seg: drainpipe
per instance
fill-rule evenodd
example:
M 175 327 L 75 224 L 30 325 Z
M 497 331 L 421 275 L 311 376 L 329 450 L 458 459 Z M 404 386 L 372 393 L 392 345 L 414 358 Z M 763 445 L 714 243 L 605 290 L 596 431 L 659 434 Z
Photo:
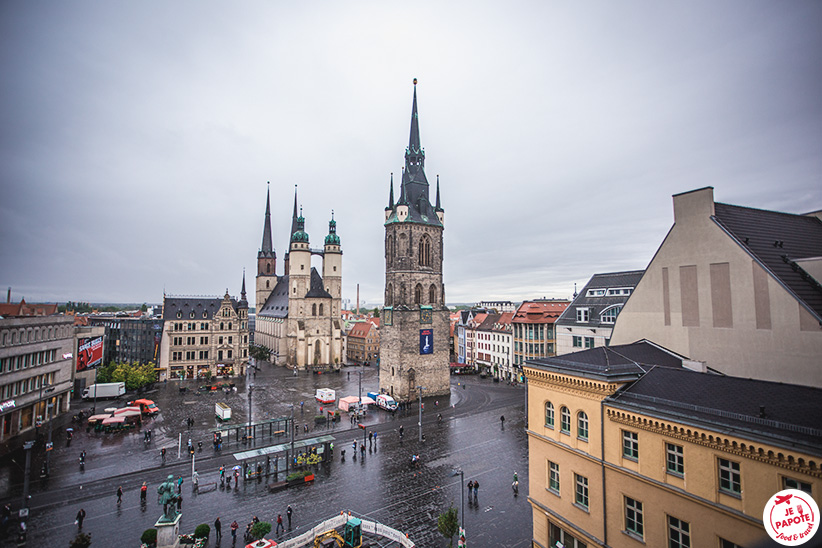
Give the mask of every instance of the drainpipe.
M 602 491 L 603 521 L 603 544 L 608 547 L 607 518 L 607 503 L 606 488 L 605 467 L 604 418 L 604 400 L 600 400 L 600 407 L 601 453 L 600 455 L 601 467 Z

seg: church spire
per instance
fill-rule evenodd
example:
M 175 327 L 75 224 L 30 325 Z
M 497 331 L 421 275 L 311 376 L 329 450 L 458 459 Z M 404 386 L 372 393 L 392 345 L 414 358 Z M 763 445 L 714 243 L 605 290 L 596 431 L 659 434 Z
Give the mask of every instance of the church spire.
M 410 135 L 409 144 L 409 149 L 412 154 L 418 154 L 421 150 L 419 130 L 417 106 L 417 102 L 416 87 L 417 81 L 416 77 L 413 81 L 414 85 L 414 90 L 412 110 Z
M 262 243 L 260 252 L 260 256 L 263 257 L 271 256 L 273 252 L 271 232 L 270 196 L 270 187 L 267 191 L 265 216 Z
M 240 302 L 243 303 L 247 303 L 246 287 L 245 272 L 245 267 L 243 270 L 242 288 L 241 291 L 241 297 Z
M 289 236 L 289 241 L 291 240 L 291 236 L 298 230 L 298 220 L 297 197 L 297 186 L 295 183 L 295 192 L 293 213 L 292 220 L 291 230 Z
M 389 202 L 388 206 L 385 210 L 389 210 L 393 209 L 394 205 L 393 181 L 393 173 L 391 173 L 390 182 L 390 187 Z
M 437 175 L 437 180 L 436 201 L 435 211 L 442 211 L 440 196 L 439 175 Z

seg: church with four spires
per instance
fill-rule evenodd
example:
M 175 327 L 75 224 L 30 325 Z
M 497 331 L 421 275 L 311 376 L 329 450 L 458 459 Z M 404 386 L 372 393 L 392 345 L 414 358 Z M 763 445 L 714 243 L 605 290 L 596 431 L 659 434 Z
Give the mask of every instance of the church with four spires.
M 342 255 L 340 239 L 336 232 L 336 221 L 331 218 L 322 248 L 311 248 L 302 209 L 298 215 L 296 190 L 289 241 L 283 264 L 282 274 L 277 275 L 277 255 L 272 243 L 271 228 L 270 190 L 267 194 L 262 244 L 257 256 L 255 343 L 269 349 L 271 363 L 299 369 L 326 370 L 339 369 L 344 362 L 341 315 Z M 312 254 L 322 257 L 322 273 L 311 266 Z

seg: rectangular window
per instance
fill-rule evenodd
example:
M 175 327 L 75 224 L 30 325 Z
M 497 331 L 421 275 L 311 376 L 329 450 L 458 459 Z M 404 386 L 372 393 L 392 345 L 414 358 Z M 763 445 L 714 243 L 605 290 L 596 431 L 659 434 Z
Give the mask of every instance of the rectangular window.
M 549 489 L 556 494 L 559 495 L 560 491 L 560 485 L 559 464 L 549 461 Z
M 228 350 L 227 353 L 227 358 L 230 359 L 232 358 L 233 352 L 232 350 Z
M 194 360 L 195 358 L 195 351 L 186 351 L 186 360 Z
M 666 469 L 668 473 L 682 477 L 684 474 L 684 453 L 683 447 L 670 443 L 666 443 Z
M 594 348 L 594 338 L 592 337 L 585 337 L 585 347 L 586 349 L 590 349 Z
M 638 461 L 638 433 L 624 430 L 622 431 L 623 437 L 623 457 Z
M 576 308 L 576 322 L 589 322 L 589 312 L 588 308 Z
M 719 458 L 718 463 L 720 480 L 719 485 L 720 491 L 735 495 L 741 495 L 741 484 L 740 467 L 739 463 L 725 459 Z
M 233 336 L 229 336 L 228 339 L 228 344 L 233 344 Z
M 641 538 L 644 538 L 643 512 L 643 507 L 642 503 L 626 496 L 625 501 L 625 523 L 626 531 Z
M 811 484 L 799 481 L 795 479 L 787 477 L 783 477 L 782 480 L 783 489 L 795 489 L 800 490 L 812 496 Z
M 575 503 L 581 506 L 587 510 L 589 505 L 588 480 L 587 478 L 574 473 L 575 481 Z
M 690 530 L 689 523 L 688 523 L 668 515 L 668 548 L 691 548 L 690 535 Z
M 223 352 L 224 351 L 220 350 L 218 352 L 218 360 L 223 360 Z
M 209 338 L 206 336 L 201 336 L 200 339 L 200 345 L 208 345 L 209 343 Z

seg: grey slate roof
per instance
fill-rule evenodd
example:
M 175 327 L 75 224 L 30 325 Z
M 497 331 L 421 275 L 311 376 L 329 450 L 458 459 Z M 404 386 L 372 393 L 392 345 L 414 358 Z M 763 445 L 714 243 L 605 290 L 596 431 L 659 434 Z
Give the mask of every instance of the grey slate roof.
M 322 278 L 317 270 L 318 269 L 311 267 L 310 288 L 304 297 L 309 298 L 326 298 L 330 299 L 333 297 L 325 290 Z
M 757 434 L 811 447 L 818 455 L 822 450 L 822 389 L 796 385 L 694 372 L 686 369 L 654 368 L 628 387 L 610 397 L 607 401 L 620 407 L 636 409 L 657 416 L 720 428 L 724 431 L 737 431 Z M 760 406 L 764 406 L 764 417 L 760 417 Z
M 655 367 L 682 368 L 685 357 L 646 340 L 642 340 L 629 344 L 595 348 L 558 356 L 541 358 L 527 361 L 526 365 L 568 374 L 575 374 L 598 379 L 606 379 L 610 381 L 635 379 Z
M 288 293 L 289 283 L 289 276 L 286 275 L 281 277 L 277 277 L 277 282 L 273 290 L 262 307 L 257 313 L 258 316 L 262 316 L 278 318 L 284 318 L 288 316 L 289 297 Z
M 211 320 L 220 308 L 222 303 L 222 298 L 218 297 L 166 297 L 164 301 L 163 320 L 170 321 L 178 320 L 182 321 L 189 320 L 193 321 L 200 320 Z M 231 301 L 233 309 L 237 310 L 237 301 L 233 297 Z M 179 318 L 176 316 L 179 311 L 181 314 Z M 190 312 L 194 312 L 193 318 Z
M 603 324 L 600 320 L 600 315 L 605 309 L 618 304 L 624 304 L 630 296 L 624 295 L 607 296 L 607 288 L 635 288 L 644 273 L 644 269 L 620 272 L 594 274 L 572 303 L 565 309 L 556 322 L 556 326 L 580 325 L 590 327 L 613 326 L 613 324 Z M 577 323 L 575 309 L 579 307 L 589 308 L 589 322 Z M 588 297 L 588 291 L 592 289 L 606 289 L 606 295 L 597 297 Z
M 715 219 L 717 223 L 731 233 L 737 241 L 760 261 L 800 299 L 812 309 L 822 321 L 822 287 L 812 278 L 803 275 L 803 271 L 795 266 L 794 260 L 803 258 L 822 257 L 822 222 L 818 217 L 791 214 L 719 203 L 715 203 Z

